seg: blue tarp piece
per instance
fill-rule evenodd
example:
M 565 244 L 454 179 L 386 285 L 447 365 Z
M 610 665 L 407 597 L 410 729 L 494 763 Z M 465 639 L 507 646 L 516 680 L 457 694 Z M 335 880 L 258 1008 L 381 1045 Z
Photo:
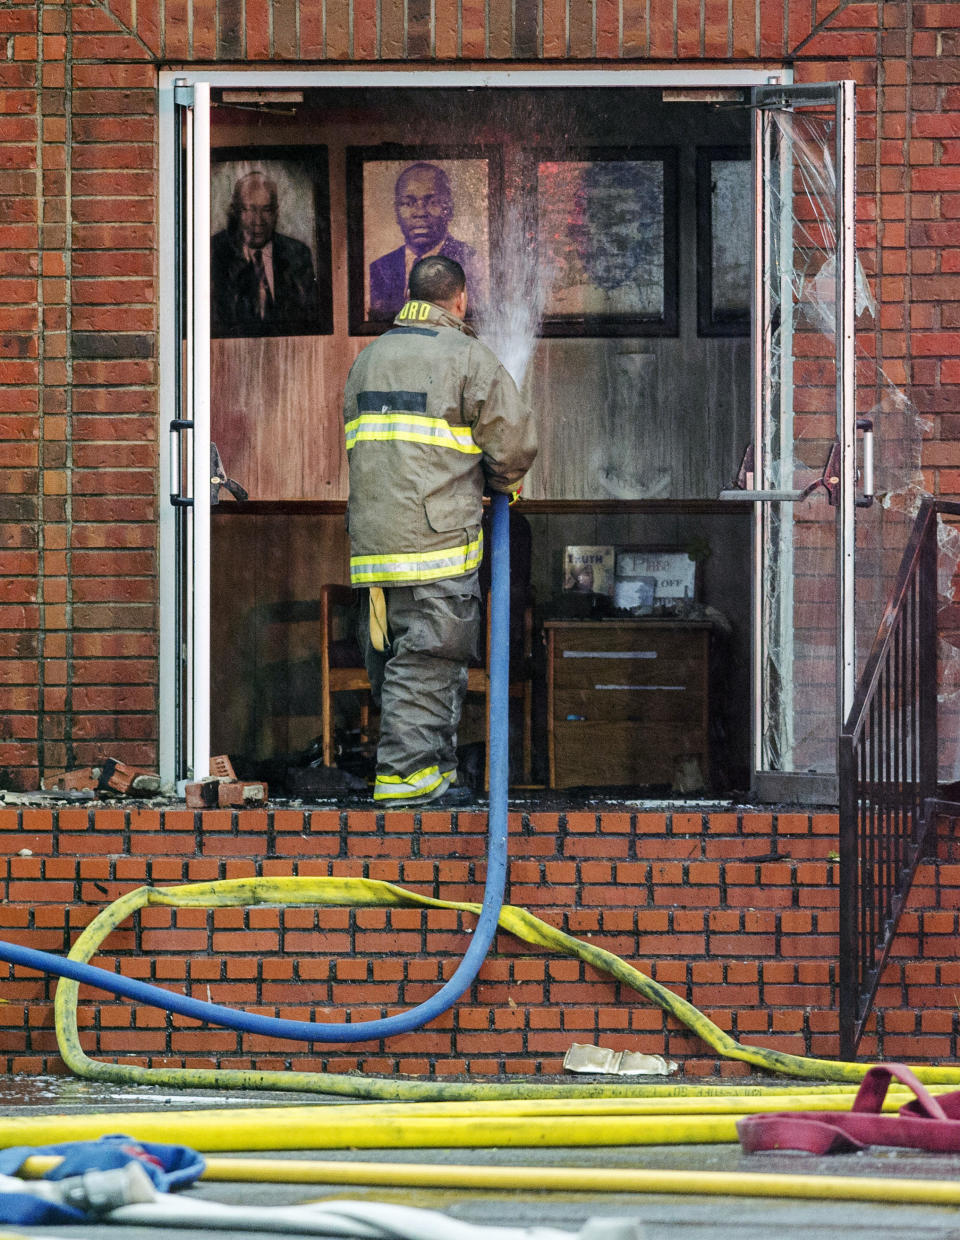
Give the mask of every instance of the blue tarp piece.
M 159 1191 L 167 1192 L 193 1183 L 202 1173 L 206 1164 L 201 1155 L 188 1147 L 139 1141 L 128 1136 L 117 1134 L 103 1137 L 95 1141 L 71 1142 L 40 1147 L 23 1146 L 0 1150 L 0 1174 L 13 1175 L 28 1157 L 39 1155 L 62 1155 L 63 1161 L 43 1178 L 58 1180 L 93 1170 L 104 1170 L 120 1167 L 133 1160 L 139 1161 Z
M 70 1142 L 40 1147 L 23 1146 L 0 1150 L 0 1174 L 14 1176 L 27 1158 L 36 1155 L 62 1155 L 62 1161 L 43 1178 L 53 1181 L 81 1175 L 89 1171 L 103 1171 L 124 1166 L 135 1160 L 145 1171 L 159 1191 L 166 1192 L 189 1185 L 200 1176 L 206 1164 L 202 1156 L 188 1147 L 138 1141 L 125 1135 L 117 1134 L 86 1142 Z M 73 1207 L 43 1200 L 26 1193 L 0 1191 L 0 1222 L 29 1224 L 38 1223 L 87 1221 L 88 1216 Z
M 26 1193 L 12 1192 L 0 1192 L 0 1222 L 20 1224 L 79 1223 L 90 1221 L 85 1213 L 66 1205 L 45 1200 Z

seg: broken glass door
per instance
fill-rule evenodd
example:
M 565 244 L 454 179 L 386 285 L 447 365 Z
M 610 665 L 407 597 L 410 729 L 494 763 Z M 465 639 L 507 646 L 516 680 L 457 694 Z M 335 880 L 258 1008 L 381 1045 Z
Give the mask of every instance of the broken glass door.
M 854 517 L 856 510 L 857 457 L 853 343 L 855 295 L 853 145 L 854 141 L 853 83 L 844 82 L 817 86 L 755 88 L 755 286 L 753 328 L 755 435 L 751 460 L 745 460 L 740 483 L 755 501 L 754 791 L 765 800 L 836 802 L 836 740 L 841 720 L 852 700 L 856 667 L 854 624 Z

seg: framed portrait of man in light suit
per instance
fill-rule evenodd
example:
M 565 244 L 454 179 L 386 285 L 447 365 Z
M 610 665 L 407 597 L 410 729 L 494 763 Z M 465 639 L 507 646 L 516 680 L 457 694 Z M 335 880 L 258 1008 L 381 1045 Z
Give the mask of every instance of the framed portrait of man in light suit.
M 318 335 L 333 332 L 328 162 L 326 146 L 275 146 L 219 149 L 211 152 L 211 334 L 213 338 Z
M 437 253 L 457 261 L 465 270 L 468 294 L 468 317 L 481 311 L 489 294 L 491 241 L 495 233 L 500 154 L 485 148 L 414 148 L 385 146 L 347 149 L 347 191 L 350 323 L 350 335 L 374 335 L 386 329 L 407 299 L 407 283 L 411 267 L 420 258 Z

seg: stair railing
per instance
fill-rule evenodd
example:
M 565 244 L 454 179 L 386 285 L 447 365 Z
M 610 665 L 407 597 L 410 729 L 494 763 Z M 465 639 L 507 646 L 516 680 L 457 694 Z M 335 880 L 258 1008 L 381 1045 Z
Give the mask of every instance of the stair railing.
M 839 737 L 840 832 L 839 931 L 840 1058 L 853 1058 L 864 1030 L 909 889 L 935 823 L 937 780 L 937 586 L 938 514 L 960 515 L 960 504 L 926 497 L 922 503 L 858 687 L 851 711 Z

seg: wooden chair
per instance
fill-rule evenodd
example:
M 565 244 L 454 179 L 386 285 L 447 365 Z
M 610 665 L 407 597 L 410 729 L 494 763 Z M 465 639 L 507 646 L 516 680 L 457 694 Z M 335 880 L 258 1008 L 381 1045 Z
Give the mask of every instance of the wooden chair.
M 369 682 L 363 663 L 359 645 L 353 632 L 344 633 L 342 618 L 338 621 L 337 613 L 349 609 L 349 614 L 354 615 L 355 593 L 348 585 L 326 584 L 321 587 L 320 624 L 321 666 L 321 709 L 323 760 L 328 767 L 334 764 L 333 694 L 344 691 L 360 691 L 365 694 L 361 707 L 361 737 L 365 740 L 369 722 Z M 509 698 L 522 702 L 523 720 L 522 745 L 524 784 L 530 781 L 532 742 L 532 649 L 533 609 L 528 601 L 520 616 L 522 657 L 511 656 Z M 491 627 L 489 593 L 484 601 L 484 618 L 485 637 L 482 663 L 469 667 L 467 692 L 482 694 L 488 706 Z M 485 774 L 485 787 L 489 787 L 489 756 L 490 722 L 487 708 Z
M 343 612 L 355 620 L 356 593 L 350 586 L 330 583 L 321 586 L 320 603 L 321 717 L 323 760 L 325 766 L 334 766 L 333 694 L 344 691 L 358 691 L 363 693 L 360 709 L 361 739 L 366 740 L 369 726 L 370 686 L 355 632 L 349 630 L 350 619 L 344 632 Z

